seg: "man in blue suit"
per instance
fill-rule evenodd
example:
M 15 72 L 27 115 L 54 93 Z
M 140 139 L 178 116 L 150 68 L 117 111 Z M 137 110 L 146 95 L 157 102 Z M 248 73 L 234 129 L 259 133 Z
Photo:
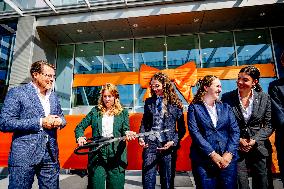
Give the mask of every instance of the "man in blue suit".
M 30 72 L 32 79 L 30 83 L 17 87 L 11 89 L 6 96 L 0 117 L 0 130 L 4 132 L 13 132 L 13 135 L 8 164 L 9 174 L 9 189 L 31 189 L 34 180 L 34 176 L 37 175 L 39 188 L 46 189 L 55 189 L 59 188 L 59 172 L 60 168 L 58 158 L 57 129 L 63 128 L 66 124 L 60 104 L 55 94 L 52 90 L 55 77 L 55 70 L 53 66 L 47 62 L 42 60 L 33 63 L 31 67 Z

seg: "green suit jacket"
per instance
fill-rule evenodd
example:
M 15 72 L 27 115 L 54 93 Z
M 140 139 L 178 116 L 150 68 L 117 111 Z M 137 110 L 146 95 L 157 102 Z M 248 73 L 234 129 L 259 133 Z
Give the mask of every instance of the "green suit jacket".
M 75 132 L 76 142 L 79 137 L 80 137 L 84 136 L 84 132 L 87 127 L 90 126 L 92 127 L 92 136 L 94 137 L 98 137 L 102 136 L 102 116 L 103 116 L 97 108 L 98 107 L 94 107 L 86 116 L 75 128 Z M 118 137 L 125 136 L 125 132 L 129 130 L 129 119 L 128 112 L 125 108 L 119 115 L 114 116 L 114 118 L 113 133 L 114 137 Z M 121 141 L 119 142 L 115 142 L 113 145 L 113 156 L 111 157 L 111 161 L 115 161 L 118 162 L 120 167 L 126 168 L 127 164 L 126 143 L 125 141 Z M 98 155 L 99 154 L 91 154 L 89 157 L 89 163 L 88 161 L 89 166 L 97 159 Z

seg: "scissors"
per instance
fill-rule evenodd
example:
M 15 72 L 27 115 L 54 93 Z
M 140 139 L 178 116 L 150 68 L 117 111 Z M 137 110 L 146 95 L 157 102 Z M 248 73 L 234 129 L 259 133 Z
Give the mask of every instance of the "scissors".
M 94 137 L 87 139 L 87 141 L 91 141 L 83 145 L 76 148 L 75 147 L 74 153 L 78 155 L 82 155 L 94 153 L 96 152 L 103 147 L 108 145 L 114 142 L 121 141 L 126 139 L 126 136 L 122 136 L 124 137 L 116 137 L 118 138 L 110 137 Z M 139 137 L 148 136 L 153 135 L 158 136 L 162 133 L 168 132 L 170 130 L 168 129 L 164 129 L 166 130 L 158 131 L 151 131 L 137 134 L 136 136 Z M 87 152 L 86 149 L 89 149 Z

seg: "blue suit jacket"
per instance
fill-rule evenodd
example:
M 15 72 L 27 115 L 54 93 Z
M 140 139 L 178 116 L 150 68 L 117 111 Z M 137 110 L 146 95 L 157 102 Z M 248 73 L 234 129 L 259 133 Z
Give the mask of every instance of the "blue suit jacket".
M 175 105 L 168 104 L 167 107 L 167 112 L 164 116 L 163 119 L 163 128 L 161 129 L 169 129 L 169 131 L 165 133 L 166 138 L 167 140 L 165 141 L 174 141 L 174 146 L 178 146 L 179 144 L 180 139 L 182 139 L 186 131 L 185 126 L 184 120 L 183 109 L 179 108 Z M 156 97 L 151 97 L 146 99 L 144 107 L 144 112 L 140 129 L 140 133 L 147 132 L 151 131 L 153 124 L 153 114 L 156 110 Z
M 188 126 L 192 140 L 190 155 L 192 160 L 196 162 L 200 162 L 207 163 L 211 161 L 209 154 L 215 151 L 221 155 L 226 152 L 229 152 L 233 154 L 235 159 L 237 156 L 237 151 L 239 143 L 240 134 L 238 125 L 234 115 L 229 105 L 220 102 L 216 102 L 216 104 L 218 119 L 216 129 L 204 104 L 202 103 L 191 104 L 188 109 Z
M 0 116 L 0 130 L 4 132 L 13 132 L 13 136 L 12 141 L 9 158 L 9 166 L 28 166 L 38 164 L 42 159 L 45 153 L 47 146 L 51 150 L 54 160 L 58 161 L 57 131 L 56 129 L 46 130 L 48 129 L 41 129 L 40 123 L 40 119 L 45 117 L 44 111 L 35 89 L 33 85 L 30 83 L 25 85 L 13 88 L 9 91 L 5 99 L 3 107 Z M 50 103 L 50 114 L 60 116 L 63 121 L 62 128 L 67 124 L 64 118 L 58 99 L 53 91 L 49 97 Z

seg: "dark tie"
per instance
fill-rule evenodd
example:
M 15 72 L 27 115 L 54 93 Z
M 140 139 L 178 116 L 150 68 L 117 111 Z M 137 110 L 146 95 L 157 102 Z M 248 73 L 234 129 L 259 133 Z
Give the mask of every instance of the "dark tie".
M 157 100 L 157 110 L 160 111 L 162 110 L 162 104 L 163 98 L 162 97 L 158 97 Z

